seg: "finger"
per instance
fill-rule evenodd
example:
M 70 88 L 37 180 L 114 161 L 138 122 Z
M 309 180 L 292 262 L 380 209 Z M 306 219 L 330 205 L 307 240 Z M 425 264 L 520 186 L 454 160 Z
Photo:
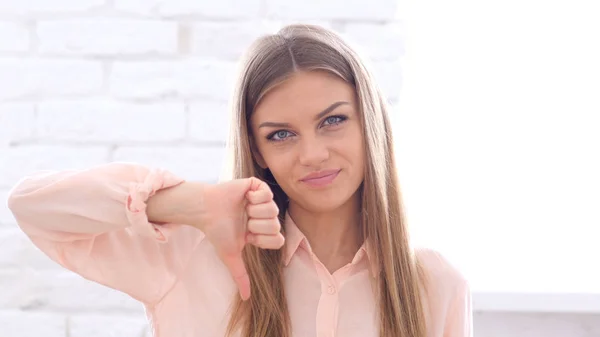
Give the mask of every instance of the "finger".
M 267 184 L 263 181 L 255 177 L 251 177 L 247 179 L 251 180 L 250 181 L 250 186 L 249 190 L 254 191 L 260 190 L 261 189 L 265 189 L 265 188 L 270 190 L 270 189 Z
M 241 255 L 235 255 L 231 256 L 222 258 L 222 260 L 228 269 L 234 280 L 238 288 L 242 300 L 247 300 L 250 296 L 250 282 L 244 262 Z
M 251 185 L 249 190 L 252 191 L 265 191 L 270 195 L 269 199 L 273 199 L 273 193 L 271 188 L 266 182 L 255 177 L 251 177 Z
M 264 219 L 268 219 L 277 217 L 280 211 L 274 201 L 269 203 L 265 203 L 254 205 L 256 204 L 250 204 L 245 208 L 249 218 Z
M 266 189 L 259 189 L 255 191 L 253 190 L 248 191 L 246 195 L 247 200 L 252 204 L 259 204 L 268 202 L 273 200 L 273 194 L 270 188 Z
M 275 235 L 264 235 L 248 234 L 247 239 L 248 243 L 260 248 L 265 249 L 280 249 L 284 245 L 285 241 L 283 234 L 279 233 Z
M 281 226 L 278 218 L 263 219 L 251 218 L 248 222 L 247 230 L 253 234 L 274 235 L 280 232 Z

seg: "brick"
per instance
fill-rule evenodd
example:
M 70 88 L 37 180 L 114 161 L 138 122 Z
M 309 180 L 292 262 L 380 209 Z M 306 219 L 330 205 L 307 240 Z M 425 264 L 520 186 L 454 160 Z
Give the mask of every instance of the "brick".
M 197 141 L 216 142 L 226 142 L 229 130 L 230 120 L 230 113 L 229 104 L 224 101 L 201 101 L 192 103 L 190 107 L 189 137 Z
M 309 19 L 356 20 L 372 21 L 391 20 L 395 18 L 398 6 L 398 0 L 376 0 L 372 1 L 367 4 L 362 0 L 333 0 L 325 1 L 317 0 L 295 1 L 266 0 L 266 15 L 268 18 L 283 19 L 296 19 L 300 20 Z
M 0 229 L 0 245 L 2 253 L 0 256 L 0 268 L 21 268 L 24 266 L 38 270 L 48 269 L 50 270 L 62 268 L 60 265 L 53 261 L 36 247 L 32 243 L 22 230 L 15 225 L 7 229 Z
M 158 147 L 123 147 L 116 149 L 113 160 L 135 162 L 143 164 L 147 166 L 165 168 L 185 179 L 209 182 L 215 182 L 220 178 L 225 158 L 224 146 L 208 147 L 201 147 L 183 146 L 173 147 L 162 146 Z
M 0 52 L 21 52 L 29 50 L 29 32 L 26 26 L 20 23 L 4 22 L 0 22 Z
M 112 336 L 135 337 L 141 337 L 147 329 L 148 323 L 146 319 L 143 315 L 134 316 L 114 315 L 97 315 L 76 315 L 69 317 L 69 337 L 99 337 Z
M 177 53 L 178 43 L 178 27 L 176 22 L 123 19 L 71 19 L 37 23 L 37 33 L 40 43 L 38 49 L 41 53 L 76 55 L 133 55 L 154 54 L 171 55 Z
M 229 0 L 213 1 L 181 0 L 115 0 L 115 9 L 126 12 L 143 15 L 166 16 L 170 17 L 177 16 L 209 18 L 253 18 L 259 16 L 260 6 L 260 0 Z
M 0 325 L 2 328 L 2 336 L 11 337 L 37 337 L 41 336 L 48 337 L 66 337 L 66 317 L 61 314 L 36 312 L 27 312 L 16 310 L 0 310 Z
M 0 105 L 0 147 L 7 146 L 14 142 L 30 139 L 33 135 L 35 120 L 35 108 L 34 104 L 28 103 L 5 103 Z
M 362 50 L 365 56 L 375 60 L 398 59 L 404 55 L 404 35 L 402 31 L 402 26 L 398 23 L 377 24 L 371 23 L 350 23 L 345 26 L 343 36 L 355 47 Z
M 13 187 L 21 178 L 38 170 L 50 170 L 73 169 L 84 168 L 105 163 L 109 152 L 108 148 L 99 146 L 64 146 L 32 145 L 7 148 L 0 148 L 0 178 L 0 189 L 5 189 Z
M 179 140 L 185 137 L 186 122 L 185 109 L 183 103 L 169 103 L 163 102 L 138 104 L 134 103 L 123 103 L 106 100 L 81 100 L 79 101 L 55 101 L 40 103 L 38 110 L 38 117 L 36 125 L 36 133 L 38 138 L 44 140 L 64 140 L 80 142 L 92 141 L 97 142 L 160 141 Z
M 192 31 L 192 52 L 197 55 L 208 57 L 238 59 L 257 37 L 267 34 L 275 34 L 280 27 L 279 24 L 273 22 L 255 21 L 246 21 L 244 22 L 202 22 L 194 25 Z
M 0 100 L 5 99 L 18 98 L 33 95 L 41 96 L 56 95 L 68 95 L 98 93 L 101 89 L 103 80 L 103 73 L 101 63 L 93 61 L 67 60 L 14 59 L 10 58 L 0 59 Z
M 112 95 L 119 98 L 127 98 L 146 99 L 172 97 L 197 98 L 229 99 L 233 90 L 236 66 L 234 62 L 200 60 L 192 60 L 190 61 L 165 61 L 117 62 L 113 66 L 109 82 L 109 88 Z
M 85 11 L 94 9 L 105 4 L 106 0 L 65 0 L 57 1 L 35 0 L 29 0 L 27 1 L 0 1 L 0 14 L 17 14 L 21 15 L 28 14 L 32 14 L 49 12 L 54 13 L 69 13 Z
M 4 295 L 0 297 L 0 309 L 10 309 L 56 311 L 85 313 L 107 311 L 135 314 L 143 313 L 143 305 L 126 294 L 83 278 L 76 274 L 67 270 L 45 271 L 36 270 L 27 265 L 19 269 L 0 269 L 0 282 Z

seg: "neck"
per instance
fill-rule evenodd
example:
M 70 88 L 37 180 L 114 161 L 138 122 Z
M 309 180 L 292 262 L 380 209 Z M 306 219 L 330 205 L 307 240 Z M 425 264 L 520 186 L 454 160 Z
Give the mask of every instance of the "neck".
M 351 262 L 364 240 L 360 224 L 360 216 L 359 212 L 360 195 L 358 191 L 351 199 L 337 209 L 326 212 L 317 212 L 311 211 L 291 201 L 288 208 L 289 215 L 300 230 L 306 237 L 310 245 L 313 252 L 329 271 L 333 272 Z

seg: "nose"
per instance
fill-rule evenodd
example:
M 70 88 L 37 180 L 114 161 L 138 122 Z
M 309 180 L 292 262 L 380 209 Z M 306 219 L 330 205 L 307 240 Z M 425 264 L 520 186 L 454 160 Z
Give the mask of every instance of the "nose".
M 301 141 L 299 145 L 300 150 L 299 157 L 299 161 L 301 165 L 308 166 L 319 166 L 325 161 L 329 158 L 329 151 L 326 143 L 316 137 L 304 137 Z

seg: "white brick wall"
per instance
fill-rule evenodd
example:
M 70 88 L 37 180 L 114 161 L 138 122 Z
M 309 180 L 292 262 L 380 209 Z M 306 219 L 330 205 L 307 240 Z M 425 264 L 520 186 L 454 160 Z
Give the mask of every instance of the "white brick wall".
M 114 0 L 116 9 L 128 13 L 146 16 L 173 17 L 181 18 L 208 19 L 253 19 L 258 18 L 261 11 L 261 0 L 234 0 L 208 1 L 204 0 L 200 1 L 184 0 Z
M 103 81 L 103 68 L 101 62 L 89 60 L 45 58 L 39 55 L 32 55 L 26 58 L 6 57 L 0 57 L 0 100 L 20 99 L 25 100 L 29 99 L 62 96 L 89 95 L 97 95 L 101 93 Z
M 35 104 L 27 102 L 21 102 L 17 103 L 0 103 L 0 149 L 8 146 L 12 143 L 21 141 L 33 138 L 34 130 L 33 126 L 35 121 Z
M 16 17 L 36 17 L 42 15 L 80 14 L 85 13 L 85 11 L 96 9 L 104 5 L 107 0 L 63 0 L 50 2 L 45 0 L 32 0 L 28 1 L 0 1 L 0 14 L 7 15 L 12 15 Z
M 109 158 L 109 148 L 107 147 L 92 145 L 68 145 L 28 145 L 14 146 L 6 148 L 0 148 L 0 157 L 2 161 L 0 168 L 0 188 L 7 189 L 14 185 L 23 175 L 36 170 L 76 168 L 81 168 L 100 164 L 106 162 Z
M 38 50 L 41 54 L 56 55 L 97 55 L 101 56 L 148 55 L 176 55 L 178 40 L 178 23 L 170 21 L 111 18 L 84 18 L 41 22 L 37 23 L 37 36 L 39 41 Z
M 393 21 L 397 16 L 398 0 L 379 0 L 367 3 L 361 0 L 334 0 L 324 1 L 316 0 L 292 1 L 266 0 L 266 15 L 270 18 L 299 19 L 303 20 L 308 19 L 320 19 L 374 21 L 380 22 Z
M 222 60 L 193 58 L 183 60 L 115 61 L 109 75 L 109 94 L 119 99 L 135 99 L 148 100 L 170 98 L 176 98 L 180 100 L 197 98 L 202 99 L 228 99 L 231 95 L 231 90 L 234 79 L 236 63 Z
M 10 337 L 90 337 L 99 336 L 146 337 L 150 335 L 140 305 L 126 296 L 67 272 L 38 251 L 18 229 L 5 205 L 8 191 L 24 174 L 41 169 L 83 168 L 111 161 L 135 161 L 149 165 L 165 167 L 189 179 L 213 181 L 218 177 L 228 125 L 227 105 L 233 82 L 236 62 L 243 50 L 260 34 L 274 31 L 284 24 L 298 21 L 320 24 L 335 29 L 362 46 L 362 50 L 372 61 L 381 86 L 391 101 L 395 100 L 402 83 L 399 61 L 403 53 L 403 32 L 397 20 L 397 0 L 371 0 L 367 6 L 363 0 L 296 1 L 276 0 L 25 0 L 0 0 L 0 290 L 0 335 Z M 552 327 L 553 331 L 571 329 L 573 337 L 599 336 L 597 330 L 585 332 L 584 327 L 593 320 L 589 317 L 569 318 Z M 496 328 L 507 316 L 489 314 L 477 319 L 478 336 L 498 336 Z M 517 332 L 544 322 L 546 318 L 517 316 L 508 335 L 518 336 Z M 524 336 L 547 335 L 544 330 L 528 330 Z
M 113 144 L 137 142 L 148 142 L 155 143 L 159 142 L 183 140 L 185 136 L 186 122 L 186 114 L 184 102 L 131 103 L 127 102 L 119 102 L 103 99 L 73 99 L 71 100 L 50 101 L 39 103 L 34 131 L 38 139 L 49 142 L 54 141 L 67 141 L 75 143 L 96 143 Z
M 32 337 L 44 336 L 45 337 L 65 337 L 65 332 L 67 329 L 67 319 L 64 315 L 52 313 L 30 312 L 25 312 L 14 310 L 0 310 L 0 324 L 3 328 L 2 331 L 5 336 Z
M 29 46 L 29 33 L 27 25 L 24 23 L 4 22 L 0 22 L 0 52 L 23 52 L 27 50 Z
M 263 34 L 274 33 L 278 30 L 280 24 L 276 22 L 244 21 L 233 21 L 229 22 L 200 22 L 193 24 L 191 36 L 191 50 L 193 54 L 202 57 L 226 59 L 237 59 L 256 37 Z

